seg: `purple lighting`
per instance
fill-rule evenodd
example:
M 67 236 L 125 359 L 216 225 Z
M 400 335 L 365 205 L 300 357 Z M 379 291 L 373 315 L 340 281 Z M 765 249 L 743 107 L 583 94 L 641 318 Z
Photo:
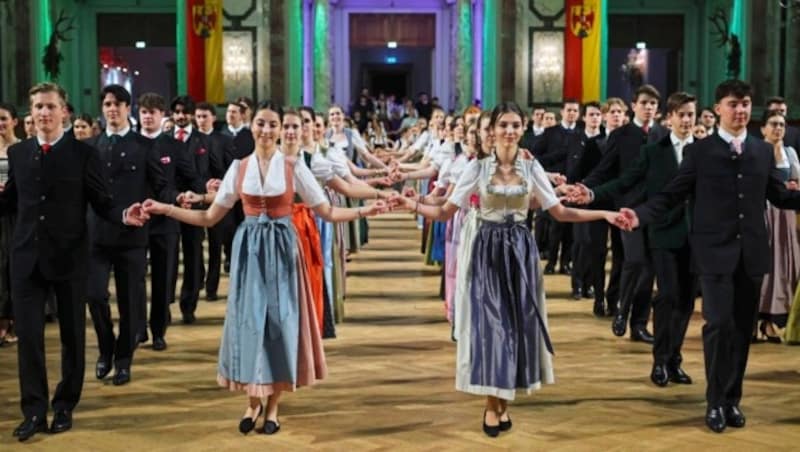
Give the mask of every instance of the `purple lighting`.
M 473 98 L 469 102 L 470 105 L 475 99 L 482 99 L 483 53 L 483 42 L 484 0 L 475 0 L 473 4 L 473 69 Z

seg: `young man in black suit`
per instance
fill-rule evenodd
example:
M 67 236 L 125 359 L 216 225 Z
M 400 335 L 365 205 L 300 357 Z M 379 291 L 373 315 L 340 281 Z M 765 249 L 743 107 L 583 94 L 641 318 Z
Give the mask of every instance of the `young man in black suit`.
M 8 180 L 0 192 L 0 214 L 17 211 L 17 219 L 10 258 L 12 299 L 18 338 L 18 354 L 21 403 L 24 420 L 13 432 L 21 442 L 47 429 L 48 393 L 44 348 L 44 304 L 49 291 L 55 291 L 62 349 L 62 380 L 57 386 L 52 402 L 55 413 L 49 432 L 58 433 L 72 428 L 72 412 L 78 403 L 81 395 L 85 365 L 85 301 L 87 288 L 89 252 L 89 238 L 87 224 L 87 208 L 90 203 L 93 211 L 108 221 L 119 225 L 142 226 L 146 218 L 138 202 L 125 209 L 111 195 L 96 152 L 87 144 L 79 141 L 64 132 L 63 119 L 66 115 L 66 94 L 60 86 L 43 82 L 30 89 L 31 114 L 36 126 L 36 136 L 11 146 L 8 151 L 10 171 Z
M 719 84 L 715 93 L 715 110 L 721 119 L 718 133 L 687 147 L 678 174 L 663 190 L 635 209 L 622 209 L 624 221 L 631 228 L 654 223 L 691 196 L 694 202 L 691 212 L 690 242 L 703 296 L 703 338 L 707 383 L 706 398 L 707 403 L 706 424 L 712 431 L 721 432 L 727 427 L 744 427 L 746 418 L 739 408 L 742 392 L 742 386 L 763 277 L 770 269 L 770 251 L 764 217 L 766 200 L 780 208 L 800 209 L 800 192 L 787 190 L 776 168 L 772 146 L 759 139 L 748 135 L 747 127 L 751 114 L 751 87 L 743 81 L 731 80 Z
M 574 100 L 564 100 L 561 112 L 562 123 L 554 127 L 547 128 L 533 149 L 533 154 L 546 170 L 553 173 L 565 174 L 568 156 L 581 152 L 582 143 L 581 139 L 582 133 L 577 127 L 577 123 L 580 113 L 580 104 Z M 561 274 L 569 274 L 571 269 L 572 224 L 558 222 L 550 219 L 548 235 L 548 262 L 544 270 L 545 274 L 553 274 L 559 257 L 559 249 L 561 250 L 560 269 Z
M 170 317 L 169 305 L 174 299 L 178 255 L 177 256 L 180 227 L 178 222 L 165 216 L 157 216 L 149 224 L 149 250 L 151 270 L 151 302 L 149 322 L 150 330 L 153 336 L 152 348 L 157 352 L 167 349 L 165 334 Z M 162 96 L 155 93 L 145 93 L 140 96 L 137 102 L 141 134 L 159 159 L 171 198 L 176 199 L 179 192 L 188 190 L 204 192 L 205 188 L 195 169 L 193 161 L 184 150 L 182 145 L 170 135 L 162 133 L 161 124 L 166 112 L 166 101 Z M 146 337 L 147 324 L 140 325 L 142 337 Z M 144 313 L 143 318 L 146 324 L 148 316 Z
M 196 105 L 194 101 L 188 96 L 178 96 L 171 103 L 172 118 L 176 125 L 173 134 L 178 141 L 184 143 L 184 152 L 194 161 L 195 169 L 204 185 L 209 179 L 225 172 L 225 165 L 219 158 L 218 153 L 212 152 L 214 145 L 212 138 L 198 131 L 193 123 Z M 181 244 L 183 255 L 183 280 L 180 293 L 180 306 L 184 324 L 191 324 L 195 322 L 195 312 L 201 289 L 205 280 L 205 268 L 203 260 L 203 242 L 205 234 L 204 228 L 181 223 Z
M 587 222 L 573 225 L 573 242 L 572 249 L 573 267 L 571 276 L 573 295 L 573 299 L 594 298 L 593 312 L 598 317 L 603 317 L 605 313 L 604 299 L 605 295 L 605 260 L 607 249 L 608 225 L 603 222 Z M 584 126 L 581 139 L 582 145 L 576 153 L 568 156 L 566 177 L 568 185 L 584 179 L 602 160 L 601 140 L 605 137 L 600 127 L 602 123 L 602 106 L 597 102 L 588 102 L 582 106 Z M 592 206 L 592 208 L 611 208 L 610 201 L 607 206 Z
M 637 159 L 643 145 L 656 142 L 668 135 L 669 131 L 657 124 L 654 119 L 660 100 L 660 94 L 652 85 L 643 85 L 635 91 L 632 105 L 634 120 L 609 134 L 607 145 L 608 149 L 601 162 L 589 176 L 584 179 L 583 184 L 591 188 L 618 177 Z M 653 336 L 645 329 L 649 318 L 654 278 L 654 274 L 647 255 L 646 237 L 643 231 L 634 231 L 621 234 L 624 251 L 624 261 L 621 277 L 620 307 L 612 323 L 612 332 L 618 336 L 624 336 L 629 314 L 630 316 L 631 340 L 653 343 Z M 644 185 L 640 184 L 626 193 L 615 196 L 614 201 L 617 206 L 633 205 L 644 200 Z
M 226 262 L 230 262 L 231 249 L 234 232 L 234 215 L 230 212 L 216 225 L 207 229 L 208 243 L 208 270 L 205 277 L 206 301 L 216 301 L 222 263 L 222 255 L 223 247 L 227 257 Z M 235 152 L 234 139 L 229 136 L 215 130 L 213 126 L 216 119 L 216 113 L 213 105 L 203 102 L 197 104 L 195 108 L 195 121 L 199 132 L 208 137 L 210 147 L 209 151 L 213 157 L 210 161 L 215 162 L 211 167 L 209 177 L 219 179 L 224 177 L 226 168 L 224 162 L 226 157 Z M 252 134 L 249 129 L 244 128 L 243 123 L 239 121 L 239 135 L 249 135 L 252 141 Z
M 231 154 L 226 156 L 226 168 L 233 159 L 241 159 L 253 152 L 255 144 L 252 134 L 245 122 L 245 116 L 247 109 L 247 105 L 239 102 L 229 102 L 226 111 L 226 126 L 220 133 L 225 136 L 230 137 L 233 141 L 233 146 Z
M 135 230 L 124 228 L 93 213 L 90 217 L 91 243 L 88 296 L 89 309 L 98 339 L 99 355 L 96 365 L 96 378 L 103 379 L 111 371 L 112 361 L 116 370 L 113 379 L 114 386 L 126 384 L 131 380 L 131 365 L 134 351 L 140 341 L 146 308 L 146 256 L 149 232 L 147 227 Z M 158 157 L 143 137 L 132 130 L 129 121 L 131 102 L 130 93 L 120 85 L 108 85 L 101 90 L 102 113 L 106 121 L 105 132 L 89 140 L 102 164 L 103 174 L 111 189 L 114 199 L 126 202 L 140 202 L 153 194 L 166 202 L 174 203 L 176 194 L 170 194 Z M 115 338 L 109 303 L 108 285 L 112 267 L 114 271 L 117 306 L 119 313 L 119 332 Z
M 680 204 L 648 227 L 647 232 L 651 259 L 658 283 L 659 293 L 653 301 L 655 340 L 653 350 L 654 361 L 650 377 L 653 384 L 664 387 L 670 382 L 681 384 L 691 384 L 692 380 L 681 368 L 682 359 L 681 350 L 686 331 L 693 311 L 697 285 L 696 278 L 691 270 L 691 250 L 688 239 L 689 229 L 688 205 Z M 671 127 L 671 134 L 657 142 L 642 147 L 639 158 L 619 177 L 590 191 L 584 187 L 579 198 L 572 200 L 581 203 L 610 201 L 616 191 L 624 192 L 644 182 L 646 191 L 645 195 L 648 200 L 662 190 L 675 176 L 683 159 L 686 147 L 694 142 L 692 132 L 696 117 L 696 97 L 684 92 L 671 94 L 667 101 L 667 118 Z

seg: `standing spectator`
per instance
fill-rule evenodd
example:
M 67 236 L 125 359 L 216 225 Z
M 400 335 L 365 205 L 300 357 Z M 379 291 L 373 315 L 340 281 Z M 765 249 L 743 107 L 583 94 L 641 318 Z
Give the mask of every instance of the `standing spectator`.
M 429 121 L 431 117 L 433 110 L 433 105 L 429 102 L 429 98 L 427 92 L 420 92 L 418 96 L 418 101 L 414 105 L 418 115 L 424 118 Z
M 761 291 L 759 314 L 760 321 L 759 330 L 768 342 L 778 343 L 782 342 L 776 328 L 786 327 L 788 314 L 793 300 L 794 291 L 800 280 L 800 246 L 798 242 L 796 215 L 793 211 L 781 210 L 768 202 L 765 215 L 768 229 L 772 264 L 770 273 L 765 276 Z M 783 182 L 793 189 L 797 189 L 800 178 L 800 162 L 795 149 L 783 143 L 786 127 L 786 119 L 779 110 L 764 111 L 761 130 L 765 141 L 772 146 L 776 167 L 779 171 Z

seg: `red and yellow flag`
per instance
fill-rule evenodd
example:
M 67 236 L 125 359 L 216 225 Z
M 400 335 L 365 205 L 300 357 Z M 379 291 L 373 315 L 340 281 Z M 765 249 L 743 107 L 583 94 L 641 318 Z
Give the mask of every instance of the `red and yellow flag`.
M 211 103 L 221 103 L 225 102 L 222 66 L 222 47 L 223 35 L 222 30 L 223 8 L 223 0 L 188 0 L 186 13 L 187 35 L 187 70 L 188 94 L 196 101 L 203 101 Z
M 602 7 L 603 0 L 566 0 L 565 7 L 566 20 L 565 43 L 564 92 L 564 99 L 573 99 L 584 102 L 601 100 L 601 72 L 603 65 L 601 59 L 601 47 L 604 22 Z

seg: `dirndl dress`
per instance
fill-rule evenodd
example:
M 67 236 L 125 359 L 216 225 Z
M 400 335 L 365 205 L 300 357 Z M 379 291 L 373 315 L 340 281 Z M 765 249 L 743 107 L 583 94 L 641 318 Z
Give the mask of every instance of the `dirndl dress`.
M 245 194 L 241 189 L 249 158 L 240 163 L 237 181 L 245 215 L 245 221 L 238 227 L 233 241 L 230 286 L 218 362 L 218 384 L 233 391 L 243 391 L 252 397 L 265 397 L 279 391 L 294 391 L 296 387 L 310 385 L 326 376 L 327 370 L 308 272 L 301 253 L 292 219 L 294 193 L 293 186 L 294 162 L 286 157 L 285 164 L 286 191 L 279 196 L 257 196 Z

